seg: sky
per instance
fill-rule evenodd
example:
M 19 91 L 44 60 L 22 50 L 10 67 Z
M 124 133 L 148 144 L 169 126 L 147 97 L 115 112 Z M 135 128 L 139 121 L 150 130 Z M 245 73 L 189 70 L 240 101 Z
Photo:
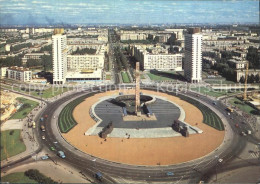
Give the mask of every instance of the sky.
M 97 24 L 101 23 L 106 24 L 162 24 L 197 23 L 259 23 L 259 0 L 194 0 L 190 1 L 172 0 L 0 0 L 0 24 L 17 25 L 44 24 Z

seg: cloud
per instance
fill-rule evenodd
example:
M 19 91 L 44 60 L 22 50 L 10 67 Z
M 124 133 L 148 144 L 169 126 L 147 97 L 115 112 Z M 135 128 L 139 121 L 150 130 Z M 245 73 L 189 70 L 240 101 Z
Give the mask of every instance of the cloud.
M 40 1 L 33 1 L 30 3 L 37 4 L 46 4 L 46 2 Z

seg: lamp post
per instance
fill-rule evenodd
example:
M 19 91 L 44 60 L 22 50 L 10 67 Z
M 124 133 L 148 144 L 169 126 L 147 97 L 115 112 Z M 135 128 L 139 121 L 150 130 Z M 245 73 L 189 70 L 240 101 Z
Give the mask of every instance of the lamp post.
M 92 160 L 94 162 L 94 166 L 96 170 L 96 158 Z
M 216 165 L 215 165 L 216 179 L 216 183 L 217 181 L 217 168 L 218 164 L 223 162 L 223 159 L 219 158 L 219 156 L 215 156 L 216 159 L 218 159 Z

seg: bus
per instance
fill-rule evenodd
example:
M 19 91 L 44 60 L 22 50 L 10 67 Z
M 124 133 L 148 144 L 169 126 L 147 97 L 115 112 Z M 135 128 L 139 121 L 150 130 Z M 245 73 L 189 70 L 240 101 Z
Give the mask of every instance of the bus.
M 33 120 L 32 124 L 32 128 L 36 128 L 36 124 Z
M 228 106 L 227 111 L 232 113 L 234 111 L 230 106 L 229 108 Z

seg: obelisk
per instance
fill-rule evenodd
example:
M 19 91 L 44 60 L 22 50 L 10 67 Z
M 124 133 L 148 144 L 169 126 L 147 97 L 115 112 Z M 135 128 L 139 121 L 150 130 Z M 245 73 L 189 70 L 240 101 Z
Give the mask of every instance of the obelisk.
M 140 63 L 138 62 L 136 62 L 136 83 L 135 98 L 136 101 L 135 106 L 135 112 L 137 116 L 141 116 L 140 105 Z

